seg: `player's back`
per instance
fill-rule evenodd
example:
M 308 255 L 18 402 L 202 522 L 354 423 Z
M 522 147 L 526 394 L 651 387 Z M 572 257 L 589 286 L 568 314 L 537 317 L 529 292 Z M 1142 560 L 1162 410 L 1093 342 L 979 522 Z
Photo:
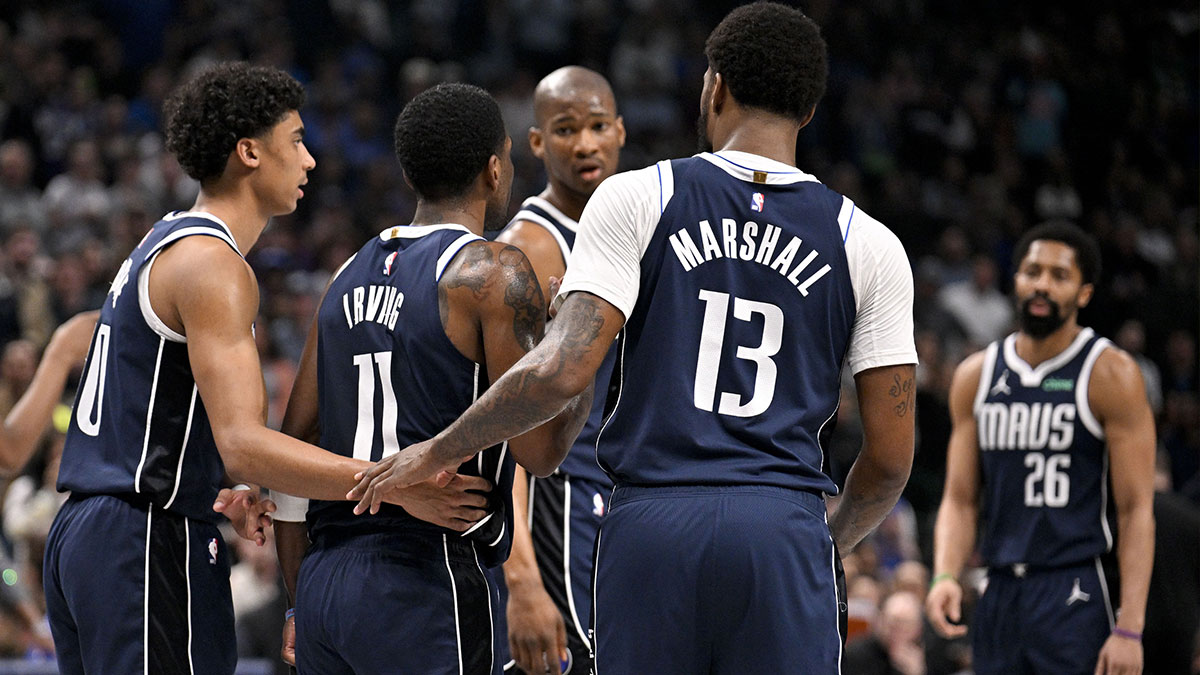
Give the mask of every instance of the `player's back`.
M 621 385 L 615 412 L 600 436 L 600 461 L 619 483 L 642 485 L 695 484 L 751 484 L 833 492 L 836 488 L 825 472 L 823 438 L 831 431 L 839 402 L 840 374 L 855 329 L 856 309 L 853 273 L 863 274 L 863 256 L 856 255 L 854 271 L 846 253 L 847 237 L 855 237 L 854 224 L 874 220 L 856 210 L 852 202 L 801 171 L 771 161 L 769 171 L 742 166 L 743 153 L 722 153 L 664 162 L 643 171 L 657 173 L 659 220 L 645 238 L 638 297 L 625 325 L 618 368 Z
M 211 236 L 223 240 L 240 255 L 229 228 L 215 216 L 201 212 L 175 212 L 157 222 L 120 267 L 104 303 L 77 396 L 58 477 L 58 489 L 80 495 L 107 494 L 177 512 L 188 517 L 215 522 L 219 518 L 211 508 L 225 471 L 190 366 L 186 337 L 168 328 L 154 312 L 148 298 L 148 275 L 158 252 L 188 236 Z
M 1085 327 L 1063 353 L 1032 368 L 1015 353 L 1015 334 L 987 347 L 974 407 L 981 461 L 982 554 L 990 566 L 1019 564 L 1056 567 L 1084 562 L 1111 549 L 1113 541 L 1109 516 L 1107 451 L 1103 431 L 1088 406 L 1089 377 L 1095 361 L 1110 343 Z
M 441 225 L 391 227 L 369 241 L 335 276 L 318 311 L 318 389 L 321 436 L 319 446 L 337 453 L 373 462 L 436 435 L 454 421 L 487 386 L 480 365 L 460 354 L 443 327 L 439 302 L 439 281 L 450 262 L 466 246 L 482 239 L 458 224 Z M 466 535 L 485 544 L 479 554 L 493 565 L 507 553 L 507 499 L 511 490 L 512 461 L 505 457 L 505 445 L 484 451 L 461 467 L 460 473 L 482 476 L 500 487 L 492 492 L 490 514 Z M 307 519 L 314 536 L 323 532 L 384 531 L 441 536 L 450 532 L 407 514 L 401 507 L 385 504 L 376 515 L 354 516 L 351 502 L 312 501 Z

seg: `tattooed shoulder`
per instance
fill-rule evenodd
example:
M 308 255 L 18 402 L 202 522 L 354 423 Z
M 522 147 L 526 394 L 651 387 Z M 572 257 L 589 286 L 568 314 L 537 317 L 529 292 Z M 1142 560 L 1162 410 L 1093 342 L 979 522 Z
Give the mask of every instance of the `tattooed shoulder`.
M 498 257 L 507 281 L 505 288 L 504 303 L 513 310 L 513 331 L 516 338 L 528 352 L 540 340 L 544 325 L 546 306 L 540 284 L 528 259 L 520 250 L 507 244 L 499 253 Z
M 492 245 L 485 242 L 475 242 L 464 247 L 439 283 L 439 288 L 452 289 L 463 287 L 469 288 L 477 296 L 483 293 L 492 274 L 495 257 Z

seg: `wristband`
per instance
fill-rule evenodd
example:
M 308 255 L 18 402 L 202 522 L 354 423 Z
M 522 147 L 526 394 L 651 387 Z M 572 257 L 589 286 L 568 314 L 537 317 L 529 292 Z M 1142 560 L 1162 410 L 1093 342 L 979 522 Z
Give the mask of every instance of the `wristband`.
M 944 572 L 936 575 L 933 577 L 930 583 L 930 587 L 931 589 L 941 581 L 944 580 L 956 580 L 956 575 L 948 572 Z
M 295 615 L 295 608 L 288 608 L 285 613 L 285 620 L 291 620 Z
M 1112 630 L 1112 634 L 1123 638 L 1136 641 L 1141 643 L 1142 637 L 1142 633 L 1132 631 L 1124 629 L 1118 626 L 1114 626 Z

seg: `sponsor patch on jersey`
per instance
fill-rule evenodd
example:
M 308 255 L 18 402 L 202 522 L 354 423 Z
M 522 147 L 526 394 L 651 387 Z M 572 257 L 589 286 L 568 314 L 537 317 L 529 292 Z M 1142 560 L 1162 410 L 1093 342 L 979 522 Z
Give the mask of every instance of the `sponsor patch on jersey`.
M 1043 380 L 1042 387 L 1043 391 L 1072 391 L 1074 387 L 1074 380 L 1067 378 L 1047 378 Z
M 759 192 L 755 192 L 752 196 L 751 210 L 758 212 L 762 212 L 764 210 L 765 202 L 765 197 L 763 193 Z

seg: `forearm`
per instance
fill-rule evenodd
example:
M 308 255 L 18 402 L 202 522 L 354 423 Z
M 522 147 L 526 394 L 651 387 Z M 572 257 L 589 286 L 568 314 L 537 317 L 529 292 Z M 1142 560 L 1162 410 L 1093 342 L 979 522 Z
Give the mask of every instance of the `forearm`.
M 974 548 L 977 522 L 977 506 L 972 503 L 961 503 L 948 499 L 944 499 L 938 511 L 934 534 L 934 575 L 951 574 L 957 577 L 961 574 Z
M 1155 539 L 1155 524 L 1152 501 L 1126 511 L 1118 510 L 1118 560 L 1121 590 L 1118 623 L 1124 629 L 1139 632 L 1143 631 L 1148 589 L 1153 568 Z
M 353 476 L 371 465 L 367 462 L 334 454 L 259 425 L 247 424 L 243 429 L 222 429 L 216 441 L 228 473 L 234 480 L 258 485 L 299 497 L 327 500 L 344 500 L 348 491 L 357 483 Z M 214 429 L 222 428 L 214 423 Z
M 276 549 L 279 563 L 289 600 L 289 607 L 293 607 L 295 603 L 298 573 L 309 544 L 305 522 L 292 522 L 276 521 L 274 524 Z
M 52 415 L 55 406 L 59 403 L 71 365 L 63 360 L 58 358 L 48 350 L 39 366 L 29 387 L 4 420 L 0 440 L 0 474 L 10 474 L 19 470 L 26 463 Z
M 506 583 L 511 592 L 518 592 L 532 584 L 541 584 L 542 580 L 537 565 L 530 532 L 528 526 L 528 478 L 524 470 L 519 465 L 515 472 L 513 484 L 513 514 L 514 520 L 512 549 L 508 560 L 504 563 L 503 568 Z
M 837 508 L 830 518 L 831 534 L 843 555 L 849 552 L 887 516 L 895 506 L 907 480 L 911 463 L 902 467 L 897 467 L 890 463 L 877 462 L 864 445 L 863 451 L 853 466 L 846 480 L 844 491 Z

